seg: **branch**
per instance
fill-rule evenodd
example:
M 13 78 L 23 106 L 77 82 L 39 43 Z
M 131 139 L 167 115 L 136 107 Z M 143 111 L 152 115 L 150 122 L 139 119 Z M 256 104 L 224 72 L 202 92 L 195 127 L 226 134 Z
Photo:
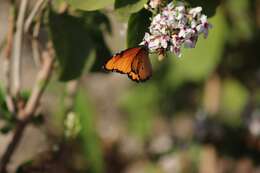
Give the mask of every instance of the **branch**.
M 25 32 L 28 32 L 29 29 L 33 20 L 38 13 L 39 13 L 41 8 L 43 5 L 45 1 L 46 0 L 38 0 L 35 5 L 25 22 L 25 26 L 24 28 Z
M 1 161 L 0 162 L 0 173 L 6 173 L 7 171 L 7 169 L 6 169 L 11 157 L 14 152 L 16 147 L 20 141 L 22 137 L 24 130 L 26 126 L 26 124 L 25 122 L 22 122 L 18 123 L 14 133 L 14 135 L 11 141 L 2 157 Z
M 41 63 L 40 53 L 39 44 L 38 37 L 40 29 L 41 24 L 40 20 L 38 20 L 33 29 L 32 46 L 31 44 L 32 48 L 33 59 L 34 61 L 36 66 L 39 67 Z
M 36 66 L 39 67 L 41 63 L 41 60 L 39 44 L 39 34 L 41 26 L 41 20 L 46 9 L 46 7 L 50 1 L 51 0 L 41 0 L 37 1 L 25 23 L 25 32 L 28 32 L 32 24 L 33 20 L 35 20 L 35 23 L 32 29 L 32 40 L 31 44 L 32 48 L 33 59 Z
M 20 119 L 15 130 L 14 135 L 11 141 L 2 157 L 1 161 L 0 162 L 0 173 L 6 173 L 7 166 L 12 156 L 22 137 L 25 129 L 28 124 L 33 116 L 34 116 L 36 109 L 44 91 L 49 81 L 53 67 L 54 61 L 53 54 L 47 51 L 44 51 L 42 55 L 43 57 L 43 63 L 42 68 L 39 72 L 36 79 L 34 89 L 33 87 L 32 93 L 26 105 L 24 110 L 20 110 L 20 112 L 18 112 L 18 116 Z
M 14 25 L 14 4 L 11 4 L 11 6 L 9 10 L 8 23 L 8 29 L 6 41 L 6 45 L 4 51 L 4 55 L 5 59 L 4 60 L 4 64 L 3 68 L 4 70 L 5 82 L 6 98 L 5 98 L 8 110 L 10 111 L 8 112 L 14 113 L 15 109 L 15 107 L 11 94 L 11 73 L 10 75 L 11 67 L 11 56 L 13 44 Z
M 51 74 L 54 62 L 54 59 L 52 55 L 50 55 L 50 52 L 46 51 L 45 50 L 42 54 L 43 64 L 41 71 L 39 71 L 32 93 L 25 107 L 24 112 L 18 117 L 22 120 L 28 119 L 34 114 L 39 102 L 46 87 L 48 83 L 51 76 Z
M 28 0 L 21 0 L 18 17 L 17 19 L 16 28 L 15 38 L 14 45 L 14 50 L 13 69 L 13 92 L 14 96 L 18 95 L 20 91 L 21 75 L 21 53 L 22 47 L 21 49 L 22 44 L 23 34 L 23 29 L 25 14 L 28 3 Z

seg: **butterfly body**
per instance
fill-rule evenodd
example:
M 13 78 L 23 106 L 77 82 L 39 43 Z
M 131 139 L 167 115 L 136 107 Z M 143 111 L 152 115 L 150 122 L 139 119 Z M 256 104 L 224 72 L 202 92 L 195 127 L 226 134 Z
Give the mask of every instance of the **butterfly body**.
M 144 81 L 150 78 L 152 74 L 152 67 L 149 58 L 149 53 L 146 47 L 142 46 L 138 47 L 136 47 L 127 49 L 117 54 L 116 54 L 109 59 L 104 66 L 104 68 L 108 71 L 118 72 L 122 74 L 127 74 L 130 79 L 137 82 Z

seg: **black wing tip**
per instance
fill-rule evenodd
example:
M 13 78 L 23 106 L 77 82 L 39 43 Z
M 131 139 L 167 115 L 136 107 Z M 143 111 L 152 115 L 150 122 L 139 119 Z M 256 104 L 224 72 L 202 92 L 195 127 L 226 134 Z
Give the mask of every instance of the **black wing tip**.
M 128 73 L 126 73 L 117 69 L 111 69 L 111 70 L 106 68 L 104 65 L 103 68 L 106 72 L 116 72 L 120 74 L 127 74 L 128 78 L 137 83 L 142 83 L 150 79 L 151 79 L 152 75 L 149 76 L 143 79 L 134 79 L 130 76 L 130 72 Z M 138 77 L 140 78 L 139 74 Z
M 131 78 L 130 73 L 126 74 L 128 75 L 128 78 L 137 83 L 141 83 L 145 82 L 150 79 L 151 79 L 152 75 L 149 76 L 143 79 L 138 79 L 140 80 Z M 140 78 L 139 74 L 138 77 Z

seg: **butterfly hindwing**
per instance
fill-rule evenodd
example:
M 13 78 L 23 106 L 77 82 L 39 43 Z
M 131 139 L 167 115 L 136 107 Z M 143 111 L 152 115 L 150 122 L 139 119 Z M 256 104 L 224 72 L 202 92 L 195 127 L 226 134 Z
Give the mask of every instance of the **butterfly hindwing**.
M 150 78 L 152 74 L 152 67 L 149 59 L 148 52 L 146 49 L 143 49 L 139 52 L 138 53 L 133 61 L 132 66 L 132 72 L 133 72 L 138 75 L 138 80 L 136 81 L 144 81 Z

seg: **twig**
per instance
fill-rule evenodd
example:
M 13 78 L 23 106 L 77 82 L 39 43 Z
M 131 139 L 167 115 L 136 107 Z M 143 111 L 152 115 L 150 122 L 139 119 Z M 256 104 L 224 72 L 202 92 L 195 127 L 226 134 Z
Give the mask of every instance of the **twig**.
M 35 23 L 33 27 L 31 44 L 32 48 L 33 59 L 36 66 L 39 67 L 41 63 L 40 49 L 39 44 L 39 36 L 41 24 L 41 20 L 45 10 L 46 10 L 46 5 L 51 1 L 49 0 L 41 0 L 37 1 L 32 11 L 27 19 L 25 23 L 25 32 L 28 32 L 32 24 L 32 21 L 35 20 Z
M 11 6 L 9 10 L 8 25 L 8 29 L 6 41 L 6 45 L 4 50 L 4 54 L 5 58 L 4 61 L 4 65 L 3 69 L 4 69 L 5 82 L 6 98 L 5 98 L 8 110 L 10 111 L 8 112 L 14 113 L 15 109 L 15 107 L 11 94 L 11 77 L 10 73 L 11 69 L 11 56 L 13 44 L 14 20 L 14 6 L 12 3 Z
M 12 139 L 1 159 L 0 164 L 0 173 L 6 173 L 7 166 L 12 156 L 22 137 L 25 129 L 27 125 L 28 124 L 35 113 L 36 109 L 41 98 L 45 88 L 49 81 L 53 67 L 54 61 L 53 55 L 49 52 L 45 51 L 44 53 L 43 51 L 43 64 L 42 68 L 39 72 L 36 79 L 34 89 L 33 87 L 32 93 L 26 105 L 24 110 L 20 110 L 20 112 L 18 113 L 20 120 L 18 123 Z
M 30 16 L 26 19 L 25 23 L 25 27 L 24 28 L 25 32 L 28 32 L 29 29 L 33 20 L 38 13 L 39 13 L 40 9 L 46 0 L 37 0 L 37 1 L 34 7 L 29 15 Z
M 28 3 L 28 0 L 21 0 L 20 9 L 19 7 L 19 12 L 16 25 L 16 30 L 14 44 L 13 71 L 13 95 L 16 96 L 19 94 L 21 85 L 21 55 L 22 47 L 21 49 L 22 44 L 23 34 L 23 29 L 25 14 Z
M 31 44 L 32 44 L 32 49 L 33 59 L 35 63 L 35 64 L 37 67 L 40 66 L 41 63 L 40 54 L 39 44 L 38 37 L 40 29 L 41 23 L 42 22 L 38 21 L 37 22 L 34 27 L 33 30 L 33 36 Z
M 53 55 L 49 54 L 51 53 L 47 51 L 42 52 L 43 66 L 41 70 L 38 74 L 37 79 L 34 86 L 32 90 L 32 93 L 25 107 L 24 112 L 23 112 L 19 115 L 19 119 L 21 120 L 25 120 L 30 118 L 34 113 L 35 112 L 38 105 L 39 101 L 41 98 L 47 84 L 50 78 L 54 61 Z

